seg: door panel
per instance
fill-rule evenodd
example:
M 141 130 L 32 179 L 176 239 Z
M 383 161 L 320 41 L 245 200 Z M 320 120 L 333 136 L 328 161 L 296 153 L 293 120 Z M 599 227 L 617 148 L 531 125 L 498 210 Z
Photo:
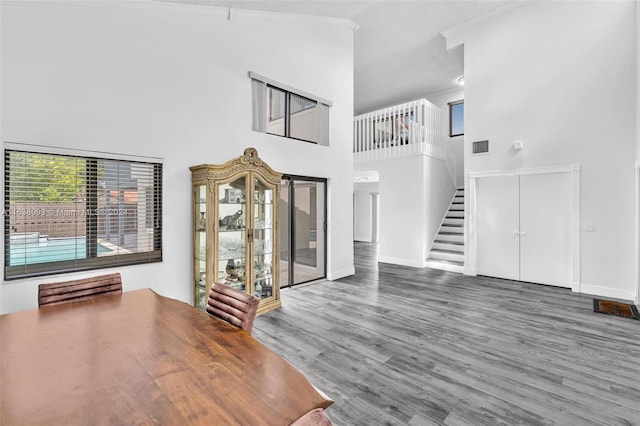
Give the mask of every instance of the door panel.
M 476 224 L 477 246 L 477 274 L 517 280 L 519 276 L 519 185 L 518 176 L 502 176 L 494 177 L 479 178 L 476 182 Z
M 326 232 L 325 228 L 326 214 L 326 182 L 321 179 L 284 176 L 281 186 L 280 209 L 281 214 L 280 221 L 280 288 L 324 278 L 326 275 Z
M 279 219 L 280 257 L 280 271 L 279 275 L 280 283 L 280 288 L 282 288 L 290 286 L 289 273 L 289 267 L 291 247 L 291 235 L 290 194 L 290 182 L 287 180 L 283 180 L 281 184 L 280 197 Z
M 295 236 L 294 241 L 294 262 L 293 285 L 325 277 L 324 238 L 324 197 L 325 191 L 323 182 L 303 181 L 294 181 L 294 211 L 295 211 L 293 232 Z
M 571 273 L 571 196 L 571 176 L 567 173 L 552 173 L 548 174 L 524 175 L 520 176 L 520 208 L 521 238 L 520 245 L 521 261 L 520 280 L 565 287 L 571 287 L 570 279 Z

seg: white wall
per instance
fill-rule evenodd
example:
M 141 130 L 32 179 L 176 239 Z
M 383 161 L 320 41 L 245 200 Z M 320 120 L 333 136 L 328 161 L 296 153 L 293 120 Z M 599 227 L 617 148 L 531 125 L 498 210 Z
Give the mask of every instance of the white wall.
M 595 232 L 582 232 L 580 236 L 580 292 L 627 299 L 633 299 L 637 288 L 635 281 L 635 185 L 634 181 L 636 65 L 635 36 L 635 2 L 524 2 L 521 6 L 475 25 L 448 31 L 448 47 L 460 42 L 465 43 L 465 137 L 467 141 L 489 139 L 490 155 L 469 156 L 469 146 L 465 147 L 465 171 L 509 170 L 577 164 L 581 165 L 580 223 L 595 225 Z M 524 150 L 511 150 L 515 140 L 524 141 Z M 482 250 L 486 247 L 469 247 L 469 250 Z
M 427 254 L 453 196 L 455 188 L 445 162 L 429 156 L 420 155 L 416 156 L 367 163 L 367 168 L 379 171 L 379 201 L 380 205 L 379 220 L 380 233 L 379 237 L 378 260 L 382 262 L 418 267 L 425 267 Z
M 379 182 L 367 183 L 356 183 L 354 185 L 354 241 L 372 242 L 373 235 L 372 234 L 372 193 L 379 193 Z
M 192 298 L 190 165 L 205 163 L 221 163 L 241 154 L 246 147 L 256 147 L 261 158 L 278 172 L 328 178 L 328 277 L 333 280 L 353 273 L 352 214 L 353 27 L 350 22 L 232 10 L 232 20 L 227 20 L 227 9 L 145 2 L 9 2 L 1 2 L 2 67 L 1 72 L 1 139 L 7 141 L 159 157 L 164 160 L 163 223 L 163 263 L 121 268 L 125 291 L 148 286 L 162 294 L 189 302 Z M 251 131 L 251 84 L 247 74 L 250 70 L 304 91 L 332 101 L 330 148 Z M 70 278 L 58 276 L 1 283 L 0 287 L 1 313 L 36 307 L 37 283 Z
M 635 301 L 636 305 L 640 305 L 640 279 L 639 275 L 640 259 L 640 84 L 637 84 L 640 80 L 640 0 L 635 0 L 636 10 L 635 18 L 636 38 L 636 49 L 635 53 L 636 63 L 636 74 L 635 78 L 636 84 L 636 132 L 635 136 L 636 146 L 636 186 L 635 190 L 636 208 L 636 224 L 635 228 L 636 242 L 635 272 L 636 288 Z
M 464 135 L 451 137 L 446 136 L 455 157 L 455 183 L 456 187 L 464 187 Z M 448 135 L 449 117 L 449 110 L 448 103 L 464 99 L 464 90 L 461 88 L 440 93 L 428 96 L 427 100 L 442 109 L 446 112 L 446 117 L 447 133 Z

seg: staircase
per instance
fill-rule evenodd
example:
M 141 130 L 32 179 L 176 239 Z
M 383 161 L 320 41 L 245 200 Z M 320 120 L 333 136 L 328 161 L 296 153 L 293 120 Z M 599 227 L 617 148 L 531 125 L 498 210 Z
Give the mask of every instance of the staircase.
M 464 188 L 458 188 L 456 192 L 432 246 L 426 262 L 426 266 L 432 268 L 462 273 L 464 264 Z

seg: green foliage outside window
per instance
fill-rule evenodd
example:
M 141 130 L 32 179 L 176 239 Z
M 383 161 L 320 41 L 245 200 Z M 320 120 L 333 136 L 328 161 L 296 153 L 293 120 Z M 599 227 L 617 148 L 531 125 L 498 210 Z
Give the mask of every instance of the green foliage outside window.
M 84 190 L 86 178 L 85 160 L 80 158 L 71 158 L 63 156 L 17 152 L 11 152 L 11 157 L 10 182 L 15 184 L 10 187 L 11 202 L 71 202 L 84 197 Z M 30 186 L 25 186 L 23 182 L 31 182 Z

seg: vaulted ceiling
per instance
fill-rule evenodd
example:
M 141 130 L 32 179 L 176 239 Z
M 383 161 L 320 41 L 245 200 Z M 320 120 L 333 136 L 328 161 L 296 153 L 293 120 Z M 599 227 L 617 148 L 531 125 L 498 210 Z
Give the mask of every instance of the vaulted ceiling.
M 456 79 L 464 74 L 463 46 L 449 50 L 445 49 L 445 40 L 440 32 L 491 13 L 516 1 L 512 0 L 360 0 L 352 1 L 324 0 L 157 0 L 194 5 L 259 10 L 274 12 L 333 17 L 350 19 L 358 25 L 354 40 L 354 114 L 359 114 L 387 106 L 456 89 Z

